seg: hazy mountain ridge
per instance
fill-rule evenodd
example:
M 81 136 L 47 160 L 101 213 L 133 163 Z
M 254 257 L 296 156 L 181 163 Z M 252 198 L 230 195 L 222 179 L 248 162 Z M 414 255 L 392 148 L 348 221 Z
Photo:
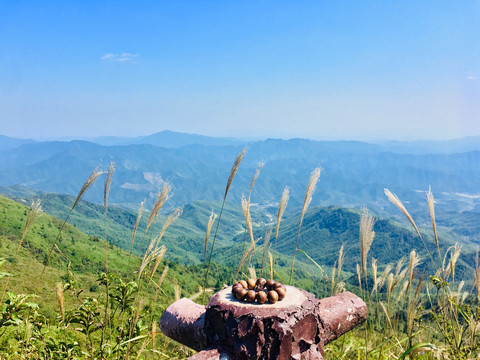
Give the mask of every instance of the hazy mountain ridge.
M 480 204 L 480 154 L 478 150 L 463 153 L 445 154 L 437 153 L 427 154 L 399 153 L 385 150 L 385 145 L 373 144 L 356 141 L 317 141 L 301 139 L 281 140 L 275 138 L 249 143 L 247 155 L 236 176 L 229 195 L 229 201 L 239 204 L 242 194 L 248 192 L 249 183 L 258 163 L 265 162 L 264 167 L 255 185 L 252 195 L 252 202 L 265 206 L 277 204 L 284 187 L 289 185 L 291 193 L 290 207 L 301 206 L 307 181 L 311 171 L 319 165 L 323 170 L 312 205 L 354 207 L 366 206 L 379 215 L 396 214 L 396 210 L 389 205 L 383 193 L 385 187 L 390 189 L 406 202 L 411 211 L 425 203 L 424 191 L 431 185 L 437 201 L 443 205 L 448 205 L 458 213 L 471 210 L 474 219 Z M 234 158 L 244 145 L 205 145 L 191 144 L 177 148 L 169 148 L 142 144 L 118 146 L 104 146 L 85 141 L 57 142 L 22 144 L 16 148 L 0 151 L 0 185 L 8 186 L 18 184 L 44 191 L 75 195 L 92 169 L 99 164 L 105 169 L 112 158 L 116 163 L 116 171 L 112 184 L 110 202 L 136 210 L 141 200 L 146 199 L 150 205 L 163 181 L 170 181 L 175 195 L 168 206 L 172 207 L 200 200 L 217 201 L 223 197 L 226 181 Z M 97 185 L 87 195 L 86 200 L 101 201 L 103 189 Z M 180 137 L 190 135 L 164 132 L 162 136 Z M 475 143 L 474 139 L 467 139 L 469 143 Z

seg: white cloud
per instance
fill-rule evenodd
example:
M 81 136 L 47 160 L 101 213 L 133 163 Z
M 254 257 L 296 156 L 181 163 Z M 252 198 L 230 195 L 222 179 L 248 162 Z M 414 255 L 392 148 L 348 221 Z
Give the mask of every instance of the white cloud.
M 117 54 L 111 53 L 107 53 L 100 58 L 101 60 L 111 62 L 128 62 L 132 61 L 139 56 L 138 54 L 124 53 Z
M 467 80 L 477 80 L 478 78 L 478 77 L 473 75 L 469 75 L 468 77 L 467 75 Z

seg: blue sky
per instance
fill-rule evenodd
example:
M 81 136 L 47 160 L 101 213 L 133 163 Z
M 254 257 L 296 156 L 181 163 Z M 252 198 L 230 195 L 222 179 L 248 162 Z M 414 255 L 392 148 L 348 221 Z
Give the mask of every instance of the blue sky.
M 0 134 L 17 137 L 44 138 L 64 136 L 87 137 L 108 135 L 123 136 L 145 135 L 166 129 L 217 136 L 256 137 L 305 137 L 317 139 L 446 139 L 480 134 L 480 1 L 219 1 L 20 1 L 0 1 Z

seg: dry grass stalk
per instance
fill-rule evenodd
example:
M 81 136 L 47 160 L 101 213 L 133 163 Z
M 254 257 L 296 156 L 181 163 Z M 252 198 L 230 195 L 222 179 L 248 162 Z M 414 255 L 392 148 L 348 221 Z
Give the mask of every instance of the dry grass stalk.
M 158 247 L 159 243 L 168 227 L 180 217 L 183 212 L 183 206 L 175 209 L 167 218 L 162 228 L 156 241 L 156 245 L 154 246 Z
M 334 293 L 335 282 L 335 278 L 337 262 L 336 260 L 332 269 L 331 284 L 331 295 L 335 294 Z
M 375 221 L 372 215 L 369 214 L 367 209 L 363 208 L 360 218 L 360 239 L 361 257 L 362 269 L 363 277 L 366 278 L 367 274 L 367 255 L 369 251 L 375 235 L 373 229 Z
M 400 274 L 395 276 L 394 281 L 392 287 L 392 291 L 396 288 L 401 281 L 405 278 L 407 274 L 408 268 L 404 268 L 401 272 Z
M 461 250 L 462 247 L 458 245 L 458 243 L 455 244 L 455 245 L 448 248 L 445 254 L 444 259 L 442 264 L 442 268 L 446 270 L 444 271 L 445 277 L 445 281 L 449 276 L 451 273 L 452 277 L 452 281 L 454 280 L 456 263 L 460 254 Z M 448 253 L 450 253 L 450 256 L 449 261 L 447 266 L 445 266 L 446 260 Z
M 250 278 L 255 279 L 253 280 L 257 280 L 257 278 L 256 271 L 254 267 L 249 267 L 248 270 Z
M 394 280 L 394 275 L 391 273 L 390 273 L 387 280 L 387 302 L 390 303 L 390 299 L 393 288 Z
M 390 274 L 391 271 L 393 267 L 391 264 L 387 264 L 387 265 L 384 270 L 381 278 L 380 279 L 378 286 L 378 290 L 380 290 L 382 289 L 384 284 L 385 284 L 385 280 L 387 279 Z
M 156 330 L 157 332 L 156 325 L 156 321 L 153 321 L 152 324 L 152 328 L 151 332 L 152 336 L 152 351 L 155 351 L 155 344 Z
M 98 165 L 91 173 L 83 185 L 78 194 L 67 216 L 63 222 L 60 229 L 48 254 L 40 275 L 39 278 L 41 280 L 45 271 L 45 270 L 49 263 L 49 260 L 53 251 L 62 232 L 64 227 L 68 220 L 72 212 L 87 190 L 95 183 L 98 178 L 104 172 L 98 171 Z
M 148 265 L 155 259 L 159 256 L 159 254 L 166 251 L 164 245 L 160 246 L 153 249 L 153 247 L 149 247 L 146 251 L 139 269 L 137 281 L 141 279 L 140 278 L 143 272 Z
M 249 190 L 248 199 L 248 203 L 250 204 L 251 193 L 254 185 L 260 173 L 260 172 L 264 165 L 264 163 L 259 163 L 257 167 L 257 169 L 252 179 Z
M 174 287 L 175 299 L 176 301 L 180 300 L 181 296 L 181 288 L 177 281 L 175 279 Z
M 420 277 L 413 299 L 408 303 L 407 308 L 407 333 L 410 338 L 412 333 L 413 328 L 413 324 L 415 319 L 415 313 L 419 306 L 420 306 L 418 298 L 423 284 L 423 277 Z
M 338 259 L 337 276 L 337 282 L 339 281 L 340 275 L 344 261 L 345 254 L 344 253 L 344 245 L 346 244 L 342 244 L 341 248 L 340 249 Z
M 426 195 L 432 226 L 434 234 L 434 237 L 436 245 L 439 258 L 440 260 L 440 252 L 437 233 L 435 217 L 435 210 L 434 205 L 435 203 L 433 193 L 431 192 L 431 188 L 429 185 L 429 189 Z
M 321 168 L 316 168 L 311 174 L 307 188 L 302 208 L 301 217 L 298 229 L 294 251 L 292 259 L 291 272 L 290 270 L 289 284 L 291 283 L 296 252 L 298 247 L 298 243 L 301 226 L 306 212 L 311 202 L 314 191 L 315 193 L 317 183 L 321 173 Z
M 150 279 L 153 277 L 167 249 L 165 246 L 162 246 L 155 260 L 155 262 L 151 272 Z
M 361 271 L 360 266 L 357 262 L 356 266 L 357 278 L 360 290 L 362 288 L 361 275 Z
M 422 238 L 422 237 L 413 219 L 399 198 L 388 189 L 385 188 L 384 191 L 385 194 L 391 203 L 395 205 L 404 215 L 410 222 L 416 231 L 419 237 Z
M 373 282 L 372 295 L 377 289 L 378 284 L 377 271 L 377 259 L 372 258 L 372 272 Z
M 395 276 L 399 276 L 400 272 L 401 272 L 406 260 L 405 257 L 401 257 L 397 263 L 395 270 Z
M 465 282 L 466 281 L 462 280 L 457 287 L 456 294 L 457 303 L 460 303 L 460 297 L 462 294 L 462 290 L 465 284 Z
M 172 196 L 170 193 L 171 189 L 171 185 L 167 182 L 165 181 L 163 184 L 162 189 L 158 192 L 156 200 L 150 214 L 145 231 L 146 234 L 153 220 L 154 221 L 155 221 L 157 217 L 160 210 L 166 201 Z
M 269 267 L 270 279 L 273 279 L 273 265 L 274 263 L 272 254 L 271 254 L 269 250 L 268 252 L 269 262 Z
M 480 271 L 479 252 L 477 248 L 477 250 L 475 262 L 475 281 L 477 294 L 477 298 L 480 303 Z
M 135 330 L 136 325 L 138 322 L 138 321 L 142 307 L 143 307 L 143 299 L 139 299 L 136 310 L 135 315 L 134 317 L 132 326 L 130 332 L 131 333 L 134 328 Z M 131 339 L 131 336 L 130 337 Z
M 85 193 L 91 186 L 95 183 L 99 176 L 103 174 L 103 172 L 98 170 L 98 165 L 91 173 L 83 185 L 77 196 L 73 205 L 71 211 L 74 209 Z
M 241 269 L 242 269 L 245 262 L 249 255 L 253 250 L 253 246 L 251 244 L 246 251 L 243 254 L 240 262 L 234 277 L 234 280 L 236 280 L 236 278 Z
M 24 228 L 18 245 L 16 250 L 15 257 L 16 257 L 28 231 L 42 213 L 43 212 L 40 199 L 35 200 L 37 201 L 32 201 L 31 207 L 30 208 L 28 212 Z
M 282 218 L 289 200 L 289 188 L 285 187 L 281 198 L 277 216 L 277 220 L 275 232 L 275 242 L 274 249 L 273 262 L 275 265 L 276 255 L 276 248 L 278 236 L 279 229 Z
M 436 270 L 438 270 L 432 257 L 429 250 L 428 249 L 424 240 L 420 233 L 418 228 L 415 223 L 413 219 L 403 204 L 396 195 L 391 192 L 390 190 L 385 188 L 384 191 L 385 194 L 389 200 L 393 204 L 400 210 L 409 221 L 412 225 L 417 233 L 424 247 Z M 429 202 L 429 209 L 432 205 L 433 207 L 433 202 L 430 204 Z M 432 200 L 433 200 L 433 194 L 432 196 Z M 428 196 L 427 199 L 428 201 Z
M 281 198 L 277 216 L 277 221 L 275 233 L 275 237 L 278 238 L 278 234 L 281 221 L 287 205 L 288 204 L 289 196 L 289 188 L 285 187 Z
M 217 234 L 220 222 L 223 212 L 228 192 L 234 177 L 240 165 L 244 158 L 247 148 L 246 146 L 238 155 L 235 160 L 234 164 L 232 167 L 227 183 L 224 197 L 221 209 L 219 215 L 219 219 L 218 219 L 216 228 L 212 243 L 211 251 L 210 252 L 208 264 L 204 275 L 203 286 L 204 290 L 207 285 L 210 266 Z
M 104 193 L 104 209 L 105 215 L 107 212 L 107 208 L 109 193 L 110 191 L 113 174 L 115 171 L 115 162 L 112 160 L 110 163 L 105 180 Z
M 154 299 L 154 302 L 156 302 L 158 295 L 158 293 L 164 280 L 169 269 L 168 265 L 166 265 L 163 271 L 157 284 L 157 287 Z
M 391 321 L 390 322 L 390 317 L 388 313 L 388 311 L 386 307 L 383 303 L 384 302 L 379 302 L 380 305 L 386 317 L 386 319 L 389 325 L 391 330 L 393 331 L 393 327 Z
M 335 287 L 334 294 L 335 295 L 336 295 L 345 291 L 345 283 L 343 282 L 338 282 Z
M 250 212 L 249 205 L 248 201 L 247 201 L 243 195 L 242 194 L 241 206 L 242 204 L 242 209 L 245 219 L 251 243 L 251 245 L 253 248 L 254 254 L 255 252 L 255 243 L 253 234 L 253 230 Z
M 134 241 L 138 227 L 140 221 L 142 216 L 144 204 L 144 200 L 143 202 L 141 202 L 137 216 L 135 225 L 134 225 L 132 237 L 130 250 L 130 254 L 132 253 Z
M 111 186 L 111 183 L 115 169 L 115 164 L 113 160 L 110 163 L 105 179 L 104 192 L 104 227 L 105 249 L 105 269 L 108 274 L 108 249 L 107 228 L 107 215 L 108 199 Z M 108 285 L 107 287 L 106 295 L 107 297 L 107 304 L 108 302 Z M 102 341 L 103 343 L 103 338 Z
M 409 264 L 409 268 L 408 266 L 409 272 L 409 284 L 407 290 L 408 291 L 410 287 L 413 282 L 414 274 L 414 270 L 421 262 L 421 258 L 417 255 L 415 250 L 412 250 L 409 258 L 410 259 Z
M 261 274 L 263 277 L 263 272 L 265 256 L 267 252 L 268 247 L 272 233 L 272 229 L 270 228 L 266 233 L 264 243 L 262 257 L 261 270 Z
M 232 167 L 227 183 L 224 197 L 224 201 L 226 199 L 228 192 L 234 177 L 237 171 L 245 156 L 248 147 L 244 147 L 243 149 L 237 156 Z
M 207 226 L 205 239 L 204 254 L 204 263 L 206 260 L 206 256 L 208 245 L 209 238 L 211 230 L 217 216 L 212 210 L 211 214 L 210 214 Z
M 302 208 L 301 218 L 300 220 L 300 224 L 303 222 L 304 216 L 311 202 L 312 198 L 313 195 L 316 189 L 317 183 L 319 179 L 321 173 L 321 169 L 320 168 L 316 168 L 311 174 L 307 188 Z
M 411 282 L 409 280 L 405 280 L 403 283 L 402 288 L 399 293 L 397 297 L 397 303 L 405 293 L 407 289 L 407 288 L 411 287 Z
M 57 283 L 56 286 L 56 294 L 60 309 L 62 320 L 63 321 L 65 321 L 65 316 L 64 297 L 63 288 L 62 283 Z

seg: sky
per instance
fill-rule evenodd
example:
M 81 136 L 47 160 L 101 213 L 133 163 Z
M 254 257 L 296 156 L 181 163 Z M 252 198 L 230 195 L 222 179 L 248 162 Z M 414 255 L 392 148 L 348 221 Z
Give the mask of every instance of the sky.
M 0 1 L 0 134 L 22 138 L 137 136 L 168 130 L 215 136 L 374 140 L 452 139 L 480 134 L 480 1 L 265 1 L 100 1 L 17 1 Z

